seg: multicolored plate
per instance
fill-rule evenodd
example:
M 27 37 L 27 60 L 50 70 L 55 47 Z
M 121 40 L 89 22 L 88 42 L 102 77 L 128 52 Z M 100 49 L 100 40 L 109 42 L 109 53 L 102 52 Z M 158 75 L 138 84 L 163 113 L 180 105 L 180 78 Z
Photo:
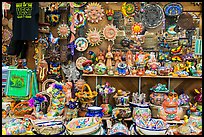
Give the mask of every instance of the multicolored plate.
M 124 16 L 134 16 L 136 12 L 140 11 L 139 10 L 139 9 L 138 5 L 133 2 L 124 2 L 122 6 L 121 10 Z
M 106 39 L 109 41 L 114 41 L 116 38 L 118 30 L 115 26 L 111 25 L 107 25 L 103 30 L 103 35 L 105 38 Z
M 142 22 L 146 28 L 156 28 L 162 23 L 164 16 L 163 9 L 157 4 L 148 4 L 143 8 L 144 10 L 144 11 L 142 15 Z
M 75 10 L 74 13 L 73 17 L 71 14 L 70 18 L 69 16 L 69 20 L 71 23 L 73 18 L 74 18 L 74 26 L 77 28 L 83 27 L 86 23 L 86 19 L 85 14 L 82 10 Z
M 82 70 L 83 70 L 83 68 L 82 64 L 87 60 L 89 60 L 85 57 L 79 57 L 76 61 L 76 65 L 77 69 Z
M 183 11 L 183 6 L 179 3 L 170 3 L 166 5 L 165 4 L 164 9 L 165 15 L 170 16 L 176 16 L 180 15 Z
M 81 51 L 81 52 L 86 50 L 88 47 L 88 43 L 87 39 L 83 37 L 80 37 L 75 40 L 76 49 L 77 51 Z
M 70 29 L 68 25 L 63 23 L 64 24 L 61 24 L 59 25 L 57 30 L 59 30 L 57 32 L 60 37 L 63 38 L 67 38 L 68 37 L 70 33 Z

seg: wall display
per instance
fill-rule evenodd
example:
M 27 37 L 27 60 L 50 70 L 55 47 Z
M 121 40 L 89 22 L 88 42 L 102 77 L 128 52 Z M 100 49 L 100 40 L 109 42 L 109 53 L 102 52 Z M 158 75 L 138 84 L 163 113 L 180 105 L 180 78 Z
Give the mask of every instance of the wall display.
M 93 28 L 95 29 L 89 29 L 87 33 L 86 32 L 87 38 L 87 39 L 90 45 L 92 46 L 96 46 L 100 44 L 101 44 L 103 37 L 102 38 L 102 33 L 99 29 L 98 31 L 97 28 Z
M 72 13 L 69 17 L 69 21 L 72 23 L 73 18 L 74 20 L 74 26 L 77 28 L 83 27 L 86 23 L 86 19 L 84 11 L 80 10 L 74 10 L 74 14 L 72 16 Z
M 179 3 L 170 3 L 166 5 L 165 5 L 164 9 L 165 15 L 170 16 L 179 16 L 183 11 L 183 6 Z
M 85 15 L 87 19 L 88 22 L 93 23 L 97 23 L 102 20 L 105 14 L 104 15 L 104 10 L 100 4 L 96 2 L 92 2 L 90 3 L 86 6 L 84 12 L 85 10 Z
M 158 5 L 156 4 L 148 4 L 146 5 L 145 5 L 144 9 L 143 7 L 144 10 L 142 14 L 142 19 L 141 19 L 145 27 L 150 28 L 155 28 L 159 26 L 161 24 L 164 17 L 163 9 Z
M 80 37 L 75 40 L 76 50 L 81 52 L 86 50 L 88 47 L 88 43 L 87 39 L 83 37 Z
M 103 35 L 106 40 L 111 41 L 114 43 L 115 38 L 116 40 L 117 33 L 118 31 L 116 27 L 111 24 L 111 25 L 104 26 L 106 27 L 103 29 Z
M 83 68 L 82 64 L 87 60 L 89 60 L 85 57 L 79 57 L 76 61 L 76 65 L 77 69 L 82 70 L 83 70 Z
M 57 32 L 59 36 L 59 37 L 64 38 L 66 39 L 69 35 L 70 33 L 70 29 L 68 25 L 64 23 L 62 24 L 60 24 L 57 29 L 58 31 Z

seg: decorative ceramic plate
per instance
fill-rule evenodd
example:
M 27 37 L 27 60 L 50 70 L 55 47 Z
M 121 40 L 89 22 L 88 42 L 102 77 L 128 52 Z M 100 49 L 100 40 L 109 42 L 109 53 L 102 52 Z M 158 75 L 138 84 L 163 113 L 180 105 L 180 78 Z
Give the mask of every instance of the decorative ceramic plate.
M 69 18 L 69 21 L 72 22 L 72 18 L 74 18 L 74 26 L 77 28 L 83 27 L 86 23 L 86 19 L 85 14 L 82 10 L 75 10 L 74 13 L 73 17 L 72 14 Z
M 77 8 L 84 6 L 84 5 L 88 3 L 86 2 L 73 2 L 73 6 Z
M 137 35 L 139 34 L 143 31 L 143 27 L 141 23 L 137 23 L 137 22 L 133 24 L 132 27 L 132 34 L 136 34 Z
M 170 16 L 176 16 L 180 15 L 183 11 L 183 6 L 179 3 L 170 3 L 166 5 L 165 4 L 164 9 L 165 15 Z
M 89 31 L 87 33 L 87 39 L 91 46 L 96 46 L 102 43 L 102 38 L 103 40 L 101 33 L 101 31 L 96 29 L 97 28 L 91 29 L 93 30 L 89 29 Z
M 81 51 L 81 52 L 86 50 L 88 47 L 88 43 L 87 39 L 83 37 L 80 37 L 75 40 L 76 49 L 77 51 Z
M 85 11 L 85 15 L 88 21 L 92 23 L 97 23 L 101 20 L 102 20 L 105 14 L 104 15 L 104 10 L 100 4 L 96 2 L 91 2 L 93 3 L 90 3 L 86 6 Z
M 68 25 L 63 23 L 64 24 L 60 24 L 58 27 L 58 32 L 57 32 L 60 37 L 63 38 L 67 38 L 68 37 L 70 33 L 70 29 Z
M 194 27 L 193 20 L 193 16 L 191 14 L 187 13 L 183 13 L 179 16 L 178 20 L 177 25 L 182 28 L 185 29 L 192 29 Z
M 87 60 L 89 60 L 85 57 L 79 57 L 76 61 L 76 65 L 77 69 L 82 70 L 83 70 L 83 68 L 82 64 Z
M 112 25 L 107 25 L 103 30 L 103 35 L 105 38 L 106 39 L 109 41 L 114 41 L 116 39 L 117 33 L 118 31 L 116 27 L 111 24 Z
M 117 123 L 113 125 L 113 126 L 110 130 L 110 135 L 130 135 L 130 131 L 128 129 L 124 124 L 120 123 Z
M 164 16 L 163 10 L 159 5 L 155 4 L 149 4 L 145 5 L 143 14 L 142 15 L 142 21 L 145 27 L 150 28 L 155 28 L 157 27 L 162 23 Z
M 122 6 L 121 10 L 124 16 L 131 16 L 135 15 L 135 13 L 139 11 L 139 9 L 138 5 L 133 2 L 124 2 Z

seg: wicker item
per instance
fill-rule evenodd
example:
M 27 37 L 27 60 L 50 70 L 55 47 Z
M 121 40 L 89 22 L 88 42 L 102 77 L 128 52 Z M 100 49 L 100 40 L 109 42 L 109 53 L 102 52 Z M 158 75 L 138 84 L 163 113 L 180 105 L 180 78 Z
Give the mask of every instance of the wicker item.
M 49 79 L 45 80 L 42 84 L 42 91 L 46 91 L 46 90 L 49 86 L 47 88 L 47 84 L 50 83 L 56 83 L 57 81 L 53 79 Z
M 21 102 L 16 105 L 12 110 L 13 111 L 15 116 L 23 116 L 27 114 L 31 114 L 33 110 L 33 108 L 29 107 L 29 103 L 26 101 L 22 102 Z

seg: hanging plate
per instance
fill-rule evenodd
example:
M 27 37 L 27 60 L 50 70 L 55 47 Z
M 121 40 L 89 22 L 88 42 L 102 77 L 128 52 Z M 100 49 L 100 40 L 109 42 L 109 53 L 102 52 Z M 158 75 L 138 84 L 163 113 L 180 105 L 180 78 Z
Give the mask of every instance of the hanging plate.
M 103 30 L 103 35 L 105 38 L 106 39 L 109 41 L 113 41 L 113 43 L 116 38 L 117 34 L 118 31 L 116 27 L 112 25 L 107 25 Z
M 136 12 L 140 11 L 139 10 L 139 9 L 138 5 L 133 2 L 124 2 L 122 6 L 121 10 L 124 16 L 134 16 Z
M 143 27 L 141 23 L 137 23 L 137 22 L 133 24 L 132 27 L 132 34 L 136 34 L 137 35 L 139 34 L 143 31 Z
M 165 15 L 170 16 L 176 16 L 180 15 L 183 11 L 183 6 L 179 3 L 170 3 L 166 5 L 165 4 L 164 9 Z
M 144 11 L 142 14 L 142 21 L 145 27 L 150 28 L 155 28 L 159 26 L 161 24 L 164 17 L 163 9 L 158 5 L 156 4 L 147 4 L 144 8 L 143 7 Z
M 76 65 L 77 69 L 82 70 L 83 70 L 83 68 L 82 64 L 87 60 L 89 60 L 85 57 L 79 57 L 76 61 Z
M 58 35 L 62 38 L 67 38 L 68 37 L 70 33 L 70 29 L 68 25 L 66 24 L 60 24 L 58 27 L 58 32 L 57 30 Z
M 83 37 L 80 37 L 75 40 L 76 49 L 77 51 L 81 51 L 81 52 L 86 50 L 88 47 L 88 43 L 87 39 Z
M 187 30 L 188 29 L 192 29 L 194 27 L 193 20 L 193 16 L 191 14 L 187 13 L 183 13 L 179 16 L 178 20 L 177 25 L 182 28 Z
M 85 15 L 88 21 L 88 22 L 93 23 L 97 23 L 101 20 L 102 20 L 105 14 L 104 15 L 104 10 L 100 4 L 96 2 L 91 2 L 93 3 L 90 3 L 86 6 L 85 11 Z
M 99 29 L 99 31 L 95 28 L 91 30 L 90 28 L 89 31 L 87 33 L 87 39 L 91 46 L 96 46 L 102 43 L 102 39 L 103 39 L 101 35 L 101 31 Z
M 84 6 L 84 5 L 88 3 L 86 2 L 73 2 L 73 6 L 77 8 Z
M 71 23 L 74 16 L 74 26 L 77 28 L 83 27 L 86 23 L 86 19 L 85 14 L 82 10 L 75 10 L 74 13 L 73 17 L 72 15 L 69 16 L 69 20 Z

